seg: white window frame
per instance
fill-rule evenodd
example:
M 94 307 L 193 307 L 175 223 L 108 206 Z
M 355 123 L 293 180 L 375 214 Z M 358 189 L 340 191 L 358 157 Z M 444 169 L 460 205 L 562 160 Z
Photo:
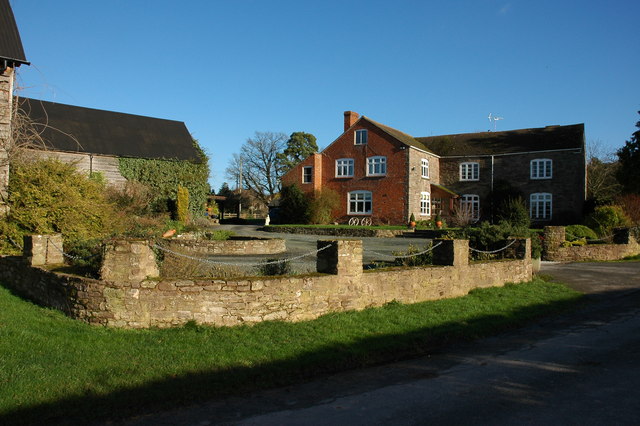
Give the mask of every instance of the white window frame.
M 460 164 L 460 181 L 479 181 L 479 162 L 464 162 Z
M 335 176 L 338 178 L 346 178 L 354 176 L 354 159 L 350 158 L 342 158 L 336 160 L 336 172 Z
M 354 191 L 348 192 L 347 197 L 347 210 L 349 215 L 371 215 L 373 202 L 372 201 L 372 191 L 358 190 Z M 354 203 L 355 209 L 352 209 L 352 203 Z
M 530 196 L 530 216 L 531 220 L 539 220 L 539 221 L 552 219 L 553 197 L 552 193 L 531 193 Z
M 367 165 L 366 176 L 385 176 L 387 173 L 387 164 L 385 156 L 373 156 L 367 158 Z
M 421 177 L 427 179 L 429 178 L 429 160 L 426 158 L 422 158 L 421 161 Z
M 303 166 L 302 169 L 302 183 L 304 184 L 308 184 L 312 183 L 313 179 L 313 166 Z
M 471 216 L 474 221 L 478 221 L 480 218 L 480 197 L 476 194 L 463 194 L 460 198 L 460 205 L 461 209 L 470 209 L 471 213 Z
M 355 131 L 354 136 L 354 144 L 357 145 L 364 145 L 368 143 L 368 133 L 367 129 L 360 129 Z
M 420 215 L 423 216 L 431 216 L 431 204 L 430 193 L 428 192 L 421 192 L 420 195 Z
M 553 163 L 552 159 L 544 158 L 534 159 L 530 161 L 530 178 L 535 180 L 546 179 L 552 179 L 553 171 Z

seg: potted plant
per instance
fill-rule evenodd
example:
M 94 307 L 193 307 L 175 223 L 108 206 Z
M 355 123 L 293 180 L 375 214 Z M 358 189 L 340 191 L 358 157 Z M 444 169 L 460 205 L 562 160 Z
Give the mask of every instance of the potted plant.
M 415 215 L 412 213 L 411 213 L 409 221 L 409 228 L 414 229 L 415 229 L 416 225 Z
M 441 218 L 439 213 L 438 215 L 437 213 L 435 221 L 436 228 L 440 229 L 441 228 L 442 228 L 443 223 Z

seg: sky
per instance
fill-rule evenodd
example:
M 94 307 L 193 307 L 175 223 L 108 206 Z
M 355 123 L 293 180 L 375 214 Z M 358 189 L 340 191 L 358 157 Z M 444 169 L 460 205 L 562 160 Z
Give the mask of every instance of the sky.
M 375 0 L 224 0 L 10 0 L 30 65 L 20 67 L 18 77 L 19 95 L 72 105 L 182 121 L 210 156 L 212 188 L 217 191 L 226 179 L 224 171 L 233 155 L 254 132 L 314 133 L 322 150 L 343 133 L 343 111 L 352 110 L 416 137 L 491 130 L 490 114 L 504 118 L 495 123 L 496 131 L 584 123 L 587 143 L 595 145 L 602 156 L 620 149 L 636 129 L 640 107 L 640 32 L 637 24 L 640 13 L 640 0 L 451 0 L 447 1 Z

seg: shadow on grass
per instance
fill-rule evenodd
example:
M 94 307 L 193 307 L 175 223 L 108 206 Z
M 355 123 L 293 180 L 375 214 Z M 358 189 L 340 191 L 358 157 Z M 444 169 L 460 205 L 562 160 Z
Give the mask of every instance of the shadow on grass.
M 240 395 L 256 390 L 296 383 L 316 376 L 420 356 L 452 343 L 471 340 L 521 326 L 536 318 L 563 311 L 576 306 L 582 299 L 578 296 L 572 299 L 550 304 L 529 306 L 501 315 L 490 315 L 463 322 L 448 323 L 437 327 L 430 327 L 407 333 L 369 337 L 347 344 L 331 345 L 293 358 L 251 367 L 236 367 L 223 370 L 197 372 L 147 383 L 143 386 L 119 390 L 106 395 L 89 394 L 57 401 L 53 403 L 24 407 L 0 415 L 0 424 L 88 424 L 146 414 L 200 402 L 217 397 Z

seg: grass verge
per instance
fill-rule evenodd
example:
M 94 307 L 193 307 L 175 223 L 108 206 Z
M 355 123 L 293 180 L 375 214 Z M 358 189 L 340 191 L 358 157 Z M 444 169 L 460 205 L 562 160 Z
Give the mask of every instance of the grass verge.
M 262 388 L 288 384 L 321 374 L 376 364 L 425 354 L 444 344 L 482 337 L 522 325 L 536 318 L 567 309 L 580 300 L 580 294 L 560 284 L 535 279 L 528 283 L 473 291 L 465 297 L 406 305 L 393 302 L 382 307 L 327 315 L 312 321 L 296 323 L 272 322 L 230 328 L 201 326 L 191 323 L 176 329 L 125 330 L 94 327 L 68 318 L 56 311 L 42 308 L 18 298 L 0 286 L 0 423 L 62 423 L 77 424 L 109 418 L 127 416 L 199 401 L 212 397 L 240 393 Z

